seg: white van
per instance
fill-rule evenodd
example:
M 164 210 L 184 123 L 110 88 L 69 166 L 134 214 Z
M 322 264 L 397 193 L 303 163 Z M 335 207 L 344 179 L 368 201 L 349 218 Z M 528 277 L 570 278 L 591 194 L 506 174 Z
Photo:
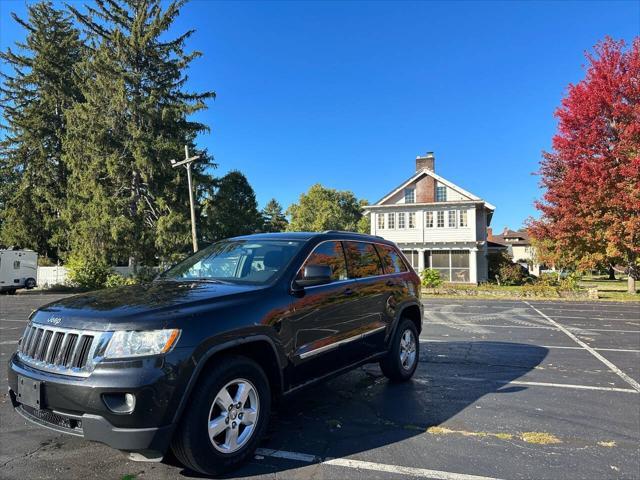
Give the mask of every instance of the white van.
M 17 289 L 22 288 L 33 289 L 37 284 L 37 260 L 38 256 L 36 252 L 29 250 L 5 249 L 0 249 L 0 292 L 14 293 Z

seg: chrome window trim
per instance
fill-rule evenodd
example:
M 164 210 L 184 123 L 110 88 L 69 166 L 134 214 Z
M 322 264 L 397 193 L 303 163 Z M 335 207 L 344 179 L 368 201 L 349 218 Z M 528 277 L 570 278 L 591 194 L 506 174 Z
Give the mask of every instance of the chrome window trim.
M 51 373 L 79 377 L 85 377 L 89 376 L 97 364 L 103 359 L 105 350 L 114 332 L 108 332 L 96 330 L 67 328 L 65 327 L 56 327 L 45 324 L 33 322 L 29 322 L 23 335 L 23 343 L 26 339 L 25 334 L 33 332 L 32 328 L 41 328 L 45 331 L 52 331 L 52 338 L 57 333 L 64 333 L 63 341 L 67 343 L 69 334 L 79 335 L 75 349 L 80 347 L 79 339 L 84 335 L 93 337 L 87 356 L 87 361 L 86 365 L 80 368 L 76 367 L 68 367 L 61 365 L 57 365 L 48 361 L 50 353 L 49 351 L 43 360 L 36 360 L 29 355 L 21 351 L 22 343 L 18 346 L 17 357 L 26 365 L 35 369 Z M 58 354 L 58 358 L 64 350 L 64 345 L 61 345 Z M 54 362 L 60 358 L 50 360 Z M 37 347 L 34 352 L 38 351 Z
M 294 275 L 290 286 L 293 291 L 296 288 L 294 287 L 295 279 L 309 258 L 320 245 L 327 242 L 358 242 L 384 246 L 392 248 L 398 253 L 405 264 L 407 271 L 403 272 L 396 272 L 357 278 L 350 278 L 342 280 L 336 280 L 326 284 L 304 287 L 305 290 L 348 282 L 352 282 L 365 279 L 372 279 L 396 275 L 400 275 L 411 272 L 412 268 L 400 249 L 396 249 L 391 245 L 377 241 L 343 239 L 329 239 L 327 240 L 323 240 L 314 246 L 313 250 L 307 255 Z M 346 257 L 345 260 L 345 267 L 347 267 L 346 262 Z
M 300 359 L 308 358 L 313 356 L 336 348 L 344 344 L 352 342 L 373 334 L 378 332 L 387 328 L 386 326 L 381 326 L 363 333 L 350 337 L 335 342 L 312 350 L 307 352 L 302 353 L 299 355 Z

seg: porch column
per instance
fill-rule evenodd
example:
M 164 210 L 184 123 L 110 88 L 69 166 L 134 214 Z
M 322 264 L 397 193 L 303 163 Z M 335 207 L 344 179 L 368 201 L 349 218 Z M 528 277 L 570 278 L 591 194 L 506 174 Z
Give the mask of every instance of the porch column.
M 477 267 L 477 248 L 470 249 L 469 261 L 470 275 L 469 279 L 471 283 L 478 284 Z
M 420 273 L 425 269 L 424 260 L 424 253 L 425 249 L 418 249 L 418 273 Z

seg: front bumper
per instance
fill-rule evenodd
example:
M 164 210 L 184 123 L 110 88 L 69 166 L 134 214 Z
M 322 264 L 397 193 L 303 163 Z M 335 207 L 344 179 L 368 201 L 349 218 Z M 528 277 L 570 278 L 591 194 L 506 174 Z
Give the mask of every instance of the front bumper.
M 50 373 L 35 369 L 25 364 L 15 355 L 10 359 L 8 371 L 9 392 L 12 403 L 17 412 L 29 421 L 50 429 L 106 444 L 116 449 L 133 452 L 164 453 L 168 447 L 176 421 L 176 412 L 189 377 L 190 349 L 177 348 L 165 357 L 152 357 L 135 360 L 112 362 L 101 362 L 89 376 L 82 378 Z M 17 396 L 19 376 L 41 382 L 41 409 L 34 409 L 20 403 Z M 116 413 L 107 406 L 106 396 L 128 393 L 135 395 L 135 408 L 129 413 Z

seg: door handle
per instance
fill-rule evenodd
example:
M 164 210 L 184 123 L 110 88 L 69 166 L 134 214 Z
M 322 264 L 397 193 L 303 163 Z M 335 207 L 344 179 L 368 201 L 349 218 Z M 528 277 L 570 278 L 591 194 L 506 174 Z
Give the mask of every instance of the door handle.
M 350 288 L 346 288 L 343 292 L 344 295 L 352 295 L 354 292 L 354 290 Z
M 395 285 L 395 282 L 391 280 L 387 280 L 386 282 L 386 286 L 390 287 Z

